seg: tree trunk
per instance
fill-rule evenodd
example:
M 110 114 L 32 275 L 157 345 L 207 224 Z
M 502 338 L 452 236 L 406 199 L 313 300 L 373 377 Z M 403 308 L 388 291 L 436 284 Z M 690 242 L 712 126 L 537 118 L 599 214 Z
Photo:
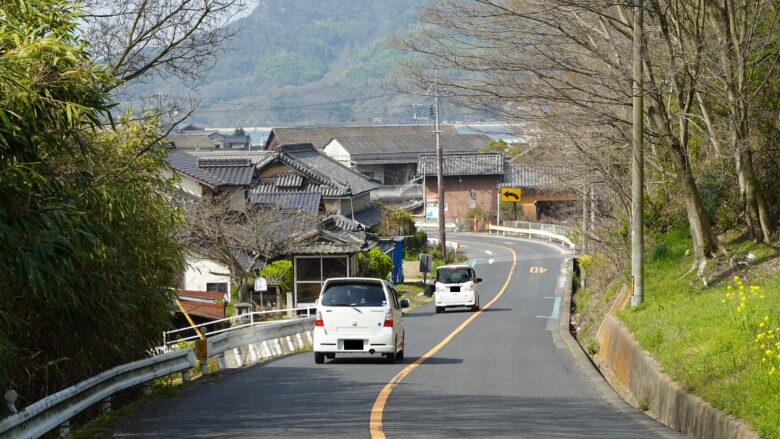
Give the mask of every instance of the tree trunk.
M 752 151 L 748 148 L 744 149 L 738 149 L 735 155 L 737 172 L 740 183 L 741 198 L 745 214 L 745 218 L 752 237 L 756 242 L 763 243 L 768 243 L 771 237 L 772 231 L 767 207 L 762 193 L 758 187 L 755 176 L 752 159 Z
M 649 120 L 654 124 L 656 131 L 661 133 L 663 141 L 667 142 L 671 153 L 670 158 L 673 162 L 676 170 L 675 177 L 683 196 L 693 242 L 693 249 L 695 258 L 694 265 L 699 266 L 708 259 L 713 257 L 720 246 L 718 240 L 712 231 L 710 220 L 705 214 L 702 201 L 685 150 L 676 137 L 672 135 L 671 130 L 664 117 L 651 105 L 648 112 Z

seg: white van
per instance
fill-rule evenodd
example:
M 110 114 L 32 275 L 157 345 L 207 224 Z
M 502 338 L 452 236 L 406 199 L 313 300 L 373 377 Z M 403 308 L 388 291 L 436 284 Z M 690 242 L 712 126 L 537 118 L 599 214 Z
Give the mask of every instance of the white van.
M 371 278 L 330 278 L 324 283 L 317 303 L 313 345 L 315 363 L 319 364 L 324 363 L 325 358 L 333 359 L 337 353 L 365 353 L 370 354 L 379 353 L 383 355 L 391 362 L 404 359 L 404 332 L 402 308 L 410 307 L 408 300 L 399 300 L 397 293 L 387 281 Z
M 436 313 L 442 313 L 446 308 L 453 307 L 470 307 L 472 311 L 477 311 L 480 306 L 480 299 L 477 291 L 476 284 L 482 282 L 482 279 L 477 277 L 475 271 L 470 265 L 462 264 L 448 265 L 438 267 L 434 289 L 434 300 Z

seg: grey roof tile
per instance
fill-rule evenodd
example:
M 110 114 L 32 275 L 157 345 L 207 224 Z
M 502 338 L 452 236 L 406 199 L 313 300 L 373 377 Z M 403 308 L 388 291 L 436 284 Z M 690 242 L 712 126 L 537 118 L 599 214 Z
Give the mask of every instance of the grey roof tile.
M 503 175 L 505 171 L 504 168 L 504 158 L 502 154 L 498 153 L 459 153 L 452 154 L 448 153 L 443 155 L 442 166 L 443 164 L 443 174 L 447 176 L 470 175 Z M 425 154 L 420 156 L 417 167 L 419 175 L 436 175 L 437 171 L 436 160 L 436 155 Z
M 277 175 L 277 179 L 276 186 L 280 188 L 299 188 L 303 183 L 303 177 L 299 174 L 292 172 L 287 173 L 281 173 Z
M 395 163 L 406 162 L 415 163 L 419 154 L 436 152 L 436 137 L 431 133 L 381 137 L 362 137 L 334 138 L 350 155 L 350 160 L 358 163 L 370 161 L 384 160 Z M 439 139 L 443 150 L 448 153 L 455 152 L 478 152 L 490 139 L 488 137 L 484 143 L 475 143 L 471 137 L 457 134 L 442 134 Z
M 223 181 L 225 185 L 238 186 L 250 186 L 252 182 L 254 174 L 254 168 L 251 164 L 247 166 L 217 166 L 215 167 L 201 166 L 201 169 Z
M 371 206 L 367 208 L 354 213 L 353 216 L 354 219 L 361 224 L 366 228 L 369 229 L 379 224 L 382 216 L 382 211 L 379 207 L 375 206 Z
M 499 185 L 499 187 L 554 187 L 561 186 L 561 179 L 566 179 L 565 171 L 560 168 L 547 166 L 543 164 L 525 163 L 508 163 L 504 179 Z
M 302 165 L 307 169 L 313 171 L 322 178 L 321 182 L 334 188 L 342 189 L 346 189 L 345 194 L 358 195 L 369 191 L 378 188 L 378 184 L 373 182 L 363 175 L 353 170 L 342 165 L 318 151 L 310 144 L 302 144 L 300 145 L 289 145 L 279 148 L 281 155 L 286 156 L 292 159 Z
M 221 160 L 226 159 L 243 159 L 248 160 L 253 164 L 257 166 L 269 159 L 273 159 L 273 153 L 268 151 L 194 151 L 189 152 L 200 159 L 217 159 Z
M 255 204 L 271 205 L 275 205 L 282 209 L 299 210 L 311 214 L 317 213 L 322 202 L 322 194 L 319 192 L 273 192 L 269 193 L 253 193 L 250 197 L 251 202 Z
M 429 125 L 387 125 L 383 126 L 330 127 L 298 128 L 273 128 L 264 147 L 267 149 L 275 139 L 279 145 L 311 143 L 320 151 L 333 138 L 345 139 L 352 137 L 388 137 L 412 134 L 430 134 L 434 129 Z M 447 134 L 457 134 L 457 128 L 453 125 L 444 125 L 440 126 L 441 131 Z
M 168 150 L 167 161 L 170 167 L 176 171 L 189 176 L 211 187 L 221 186 L 225 183 L 217 177 L 203 170 L 197 166 L 197 157 L 184 151 L 174 149 Z

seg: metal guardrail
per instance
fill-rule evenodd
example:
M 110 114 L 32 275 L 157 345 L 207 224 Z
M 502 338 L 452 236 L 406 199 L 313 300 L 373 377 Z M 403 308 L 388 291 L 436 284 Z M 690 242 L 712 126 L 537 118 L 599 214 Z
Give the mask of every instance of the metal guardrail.
M 501 222 L 504 227 L 510 227 L 520 229 L 541 230 L 564 236 L 570 239 L 574 237 L 571 227 L 553 224 L 535 223 L 524 221 L 510 221 L 506 220 Z
M 69 420 L 89 407 L 99 402 L 104 412 L 110 410 L 112 394 L 143 383 L 145 395 L 151 393 L 152 380 L 181 371 L 183 381 L 189 381 L 189 370 L 197 365 L 193 349 L 189 347 L 183 349 L 164 353 L 115 367 L 52 395 L 0 420 L 0 438 L 37 438 L 58 427 L 62 438 L 70 432 Z M 302 334 L 314 328 L 314 317 L 307 317 L 281 321 L 266 321 L 249 323 L 230 328 L 206 338 L 207 357 L 219 356 L 221 369 L 225 367 L 224 355 L 226 351 L 235 350 L 238 366 L 243 365 L 240 349 L 248 345 L 250 353 L 254 351 L 253 344 L 286 338 L 290 351 L 295 350 L 290 336 L 298 335 L 299 346 L 303 347 Z M 278 342 L 278 349 L 268 348 L 269 356 L 282 355 L 284 351 Z M 201 371 L 208 373 L 206 361 L 201 360 Z M 249 314 L 236 317 L 250 319 Z M 255 352 L 253 360 L 260 358 Z
M 564 236 L 544 230 L 524 229 L 489 224 L 488 229 L 488 234 L 493 232 L 507 236 L 525 236 L 531 239 L 538 239 L 547 240 L 549 243 L 555 241 L 567 247 L 572 251 L 575 251 L 576 245 L 568 238 Z
M 415 225 L 416 229 L 425 231 L 430 230 L 438 230 L 438 222 L 416 222 Z M 445 223 L 445 231 L 457 232 L 459 226 L 455 223 Z
M 104 411 L 110 410 L 110 397 L 115 393 L 145 382 L 149 387 L 152 380 L 174 373 L 187 371 L 196 365 L 194 354 L 191 347 L 177 351 L 170 352 L 115 367 L 43 399 L 0 421 L 0 437 L 25 438 L 37 438 L 58 427 L 61 429 L 61 436 L 68 433 L 70 428 L 69 420 L 89 407 L 102 401 Z
M 267 341 L 291 336 L 309 331 L 314 328 L 314 317 L 301 319 L 266 323 L 249 327 L 244 327 L 230 332 L 226 332 L 207 338 L 207 351 L 209 357 L 220 355 L 220 367 L 225 367 L 224 358 L 224 353 L 231 350 L 235 350 L 236 361 L 239 366 L 243 365 L 243 357 L 239 348 Z M 252 350 L 250 347 L 250 356 L 254 362 L 258 357 L 256 353 L 252 354 Z
M 310 317 L 316 308 L 312 307 L 301 307 L 295 308 L 252 312 L 212 321 L 194 326 L 211 336 L 245 327 L 268 323 L 269 321 L 264 320 L 265 316 L 276 314 L 301 315 L 305 313 L 305 317 Z M 163 332 L 163 345 L 167 347 L 180 342 L 192 341 L 200 338 L 197 334 L 185 337 L 174 337 L 180 334 L 189 331 L 195 332 L 192 326 L 179 329 Z M 224 329 L 216 330 L 208 330 L 208 326 L 216 326 L 222 323 L 229 323 L 232 325 Z

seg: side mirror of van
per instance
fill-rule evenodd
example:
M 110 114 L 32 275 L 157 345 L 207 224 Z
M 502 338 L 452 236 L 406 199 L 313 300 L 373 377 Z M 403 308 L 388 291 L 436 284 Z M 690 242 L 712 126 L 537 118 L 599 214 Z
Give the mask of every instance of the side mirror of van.
M 410 307 L 410 303 L 407 299 L 403 299 L 400 301 L 400 305 L 402 309 L 404 308 L 408 308 Z
M 477 278 L 476 283 L 480 283 L 484 280 L 482 278 Z

